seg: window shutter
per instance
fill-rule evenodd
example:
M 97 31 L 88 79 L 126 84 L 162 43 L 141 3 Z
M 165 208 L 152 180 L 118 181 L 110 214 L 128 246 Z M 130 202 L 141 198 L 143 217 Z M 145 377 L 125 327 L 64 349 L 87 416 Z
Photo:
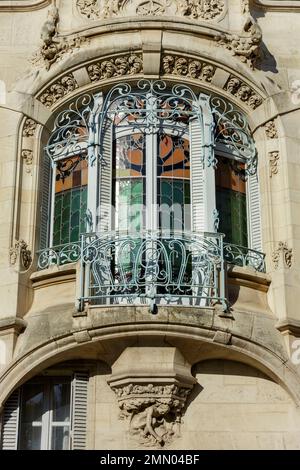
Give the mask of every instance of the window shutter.
M 112 190 L 112 148 L 113 144 L 112 139 L 112 125 L 110 122 L 106 124 L 105 129 L 103 135 L 103 141 L 101 146 L 103 154 L 102 160 L 99 166 L 99 172 L 100 194 L 99 198 L 100 206 L 100 211 L 99 218 L 97 221 L 97 227 L 100 232 L 111 231 L 111 220 Z
M 51 177 L 52 169 L 50 159 L 45 151 L 42 162 L 41 187 L 41 209 L 40 224 L 40 249 L 47 248 L 49 243 L 49 233 L 51 224 L 49 218 L 50 211 L 51 187 Z
M 72 449 L 79 449 L 83 450 L 86 449 L 87 439 L 87 414 L 88 392 L 88 384 L 89 378 L 88 373 L 82 372 L 76 372 L 74 376 L 72 387 Z
M 259 184 L 257 174 L 255 174 L 248 177 L 248 207 L 249 229 L 249 236 L 250 248 L 258 251 L 262 251 L 261 223 L 261 214 L 260 199 Z
M 18 444 L 19 413 L 20 405 L 20 390 L 18 389 L 12 393 L 6 402 L 4 406 L 2 422 L 2 450 L 17 450 Z
M 192 230 L 196 232 L 201 232 L 205 231 L 205 205 L 204 182 L 203 154 L 203 138 L 198 119 L 193 119 L 190 123 L 190 148 L 191 156 L 190 154 L 191 168 L 191 202 L 192 208 L 191 212 L 192 216 Z

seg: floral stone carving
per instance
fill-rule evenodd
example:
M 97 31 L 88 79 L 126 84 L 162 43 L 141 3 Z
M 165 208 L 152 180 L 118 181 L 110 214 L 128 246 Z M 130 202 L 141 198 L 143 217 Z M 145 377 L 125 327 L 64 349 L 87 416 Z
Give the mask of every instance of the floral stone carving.
M 230 76 L 228 81 L 225 86 L 225 90 L 247 104 L 250 108 L 255 109 L 262 103 L 262 98 L 258 95 L 255 92 L 251 87 L 236 77 Z
M 170 443 L 172 439 L 180 435 L 180 427 L 182 411 L 185 405 L 186 399 L 192 388 L 186 388 L 173 384 L 169 384 L 159 385 L 150 383 L 146 384 L 131 384 L 119 387 L 111 387 L 117 396 L 121 414 L 121 418 L 129 420 L 129 429 L 131 436 L 141 444 L 148 446 L 164 446 Z
M 35 133 L 37 127 L 37 124 L 33 119 L 29 118 L 27 118 L 24 125 L 23 130 L 23 137 L 32 137 L 36 134 Z
M 32 262 L 32 256 L 27 244 L 24 240 L 16 240 L 14 246 L 10 249 L 9 253 L 10 259 L 10 263 L 13 267 L 14 266 L 16 265 L 18 260 L 19 260 L 20 266 L 26 269 L 28 269 L 30 266 Z
M 274 265 L 275 269 L 277 269 L 280 267 L 286 268 L 290 268 L 292 267 L 293 257 L 293 250 L 288 248 L 288 246 L 286 242 L 280 242 L 278 243 L 278 247 L 273 253 L 272 258 Z
M 111 18 L 117 16 L 131 16 L 135 15 L 139 16 L 168 15 L 174 16 L 176 15 L 187 18 L 211 21 L 211 20 L 218 19 L 225 9 L 225 4 L 224 0 L 139 0 L 141 1 L 133 0 L 77 0 L 77 8 L 81 15 L 89 19 L 102 19 Z
M 230 51 L 232 55 L 238 57 L 243 62 L 247 64 L 252 69 L 256 66 L 261 54 L 262 32 L 260 27 L 254 19 L 250 16 L 248 16 L 241 34 L 218 33 L 215 37 L 218 45 L 224 47 Z
M 51 108 L 58 100 L 72 92 L 79 87 L 73 75 L 71 73 L 66 75 L 57 81 L 45 90 L 38 99 L 40 102 L 44 104 L 47 108 Z
M 278 135 L 274 120 L 271 120 L 265 124 L 265 132 L 268 139 L 277 139 L 278 137 Z
M 269 157 L 270 173 L 270 177 L 278 173 L 279 151 L 273 151 L 269 153 Z
M 91 65 L 87 67 L 87 71 L 92 82 L 93 81 L 97 81 L 103 79 L 108 79 L 108 78 L 126 75 L 133 75 L 137 74 L 142 73 L 143 69 L 143 65 L 142 56 L 135 54 L 130 54 L 132 55 L 123 56 L 115 58 L 107 59 L 97 63 Z
M 204 81 L 211 82 L 215 72 L 215 67 L 209 64 L 202 62 L 198 60 L 169 54 L 162 58 L 162 73 L 167 74 L 183 76 L 200 79 Z
M 223 12 L 224 8 L 224 1 L 222 0 L 179 0 L 178 12 L 182 14 L 183 16 L 187 16 L 191 18 L 198 19 L 210 20 L 218 16 Z

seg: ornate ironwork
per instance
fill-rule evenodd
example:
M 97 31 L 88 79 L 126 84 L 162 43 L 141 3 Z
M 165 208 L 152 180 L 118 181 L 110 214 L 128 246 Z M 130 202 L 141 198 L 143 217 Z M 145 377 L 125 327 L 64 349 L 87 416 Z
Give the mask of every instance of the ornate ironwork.
M 80 153 L 94 142 L 90 142 L 91 137 L 90 129 L 93 129 L 95 125 L 93 121 L 94 116 L 97 111 L 98 103 L 96 96 L 85 94 L 76 99 L 76 101 L 70 104 L 69 109 L 62 112 L 56 118 L 53 131 L 46 147 L 47 155 L 52 159 L 56 159 Z
M 257 152 L 253 138 L 246 118 L 242 113 L 235 109 L 231 103 L 219 97 L 214 96 L 210 99 L 211 111 L 214 117 L 215 127 L 215 143 L 219 142 L 224 144 L 233 154 L 237 158 L 244 162 L 247 165 L 245 171 L 247 176 L 256 174 L 257 170 Z
M 223 235 L 219 234 L 206 234 L 202 236 L 182 234 L 168 235 L 152 232 L 129 234 L 109 234 L 100 236 L 88 234 L 82 237 L 81 269 L 84 282 L 82 289 L 81 305 L 86 301 L 98 303 L 139 303 L 150 304 L 154 302 L 158 303 L 210 306 L 219 301 L 226 311 L 227 306 L 224 292 Z
M 232 244 L 224 243 L 224 259 L 230 264 L 231 264 L 243 267 L 250 267 L 254 268 L 257 272 L 266 272 L 265 259 L 265 254 L 255 250 L 250 249 L 246 247 L 241 246 Z
M 186 127 L 190 119 L 194 117 L 198 119 L 200 129 L 204 130 L 202 97 L 196 95 L 192 89 L 183 85 L 175 85 L 169 90 L 165 81 L 151 81 L 143 79 L 139 81 L 134 88 L 129 84 L 119 84 L 113 87 L 106 96 L 103 102 L 103 106 L 99 116 L 100 142 L 104 141 L 104 135 L 108 125 L 108 121 L 118 125 L 118 128 L 127 127 L 131 127 L 133 132 L 137 132 L 142 131 L 147 134 L 157 133 L 161 127 L 163 122 L 164 129 L 169 127 L 174 132 L 180 135 L 186 131 Z M 212 140 L 204 143 L 206 147 L 213 146 Z M 103 150 L 100 144 L 100 156 L 103 157 Z
M 81 242 L 74 243 L 51 247 L 39 252 L 38 261 L 38 269 L 42 270 L 50 267 L 54 265 L 61 266 L 65 264 L 76 262 L 80 259 L 81 253 Z
M 217 96 L 211 97 L 201 94 L 196 94 L 189 86 L 178 84 L 168 87 L 167 83 L 161 80 L 153 81 L 143 79 L 133 86 L 127 83 L 116 84 L 102 99 L 102 95 L 92 95 L 86 94 L 76 99 L 68 109 L 59 114 L 55 121 L 54 129 L 46 147 L 46 151 L 49 157 L 56 160 L 60 158 L 81 153 L 89 148 L 93 148 L 93 155 L 89 155 L 91 165 L 97 157 L 104 158 L 103 142 L 105 133 L 111 124 L 117 124 L 118 128 L 131 126 L 133 132 L 157 133 L 163 122 L 164 128 L 171 128 L 173 133 L 181 135 L 186 131 L 186 126 L 192 118 L 197 118 L 200 131 L 205 138 L 203 145 L 204 150 L 202 159 L 209 165 L 215 166 L 217 161 L 212 150 L 217 142 L 223 143 L 233 153 L 233 157 L 238 159 L 246 164 L 246 174 L 251 175 L 257 172 L 257 152 L 246 117 L 229 102 Z M 207 132 L 208 123 L 204 122 L 205 108 L 208 98 L 214 120 L 210 125 L 211 129 Z

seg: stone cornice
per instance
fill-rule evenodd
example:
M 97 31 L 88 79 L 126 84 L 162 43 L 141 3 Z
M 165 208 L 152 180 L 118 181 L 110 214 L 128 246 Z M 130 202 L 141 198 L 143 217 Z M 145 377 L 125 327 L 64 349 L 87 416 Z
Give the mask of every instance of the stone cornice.
M 266 10 L 273 11 L 299 11 L 300 13 L 300 2 L 295 0 L 254 0 L 254 4 L 257 6 Z
M 288 333 L 293 335 L 296 337 L 300 337 L 300 321 L 295 319 L 287 318 L 285 319 L 277 322 L 276 327 L 281 333 Z
M 19 332 L 23 331 L 26 327 L 27 326 L 27 322 L 19 318 L 15 317 L 8 317 L 6 318 L 0 319 L 0 332 L 6 330 L 13 329 L 18 332 Z
M 17 0 L 12 0 L 8 1 L 2 1 L 0 4 L 0 12 L 22 12 L 38 10 L 47 7 L 51 2 L 51 0 L 27 0 L 23 1 Z

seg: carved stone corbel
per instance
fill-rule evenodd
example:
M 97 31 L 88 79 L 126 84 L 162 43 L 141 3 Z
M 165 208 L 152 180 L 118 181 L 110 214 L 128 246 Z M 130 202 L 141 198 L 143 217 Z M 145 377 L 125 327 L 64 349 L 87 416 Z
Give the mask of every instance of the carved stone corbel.
M 108 382 L 115 394 L 121 411 L 120 418 L 127 420 L 130 438 L 134 440 L 137 445 L 159 448 L 166 446 L 180 435 L 180 425 L 187 398 L 196 382 L 190 371 L 191 367 L 176 348 L 152 347 L 132 347 L 126 349 L 112 367 L 112 375 Z
M 249 15 L 245 23 L 243 30 L 240 34 L 220 33 L 215 36 L 215 40 L 217 41 L 217 45 L 222 46 L 229 50 L 232 54 L 234 56 L 238 57 L 242 62 L 247 64 L 252 70 L 256 66 L 260 58 L 261 54 L 262 30 L 255 20 Z
M 36 53 L 32 59 L 32 64 L 44 64 L 47 70 L 66 53 L 72 53 L 75 49 L 79 49 L 82 45 L 90 43 L 87 38 L 77 36 L 73 38 L 67 39 L 59 37 L 57 28 L 59 21 L 59 12 L 56 6 L 52 5 L 49 10 L 47 19 L 42 28 L 41 35 L 42 44 L 40 50 Z

